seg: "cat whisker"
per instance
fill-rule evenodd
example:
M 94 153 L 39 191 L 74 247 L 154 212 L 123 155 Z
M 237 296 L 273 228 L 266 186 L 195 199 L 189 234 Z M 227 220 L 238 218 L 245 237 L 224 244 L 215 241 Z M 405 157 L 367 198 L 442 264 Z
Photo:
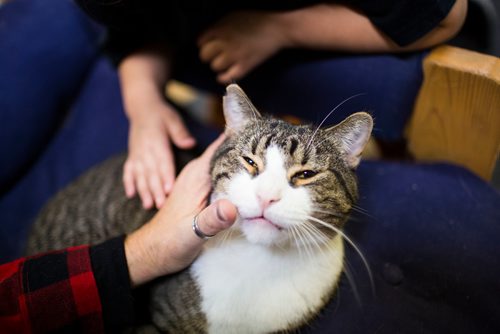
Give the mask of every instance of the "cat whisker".
M 327 244 L 328 237 L 315 226 L 313 224 L 306 222 L 300 226 L 311 235 L 311 240 L 315 241 L 314 243 L 323 256 L 327 256 L 323 249 L 320 245 L 320 243 L 323 245 Z M 354 275 L 348 260 L 344 257 L 343 262 L 344 260 L 344 271 L 357 303 L 360 305 L 362 305 L 361 299 Z
M 353 271 L 351 270 L 351 266 L 347 260 L 348 259 L 344 258 L 344 272 L 351 288 L 358 305 L 362 305 L 361 299 L 358 288 L 357 287 L 356 282 L 354 278 Z
M 312 224 L 308 223 L 307 219 L 310 217 L 303 212 L 299 211 L 294 211 L 290 217 L 290 219 L 295 219 L 299 218 L 301 221 L 301 223 L 296 225 L 294 224 L 288 226 L 290 230 L 293 230 L 295 234 L 300 234 L 300 240 L 304 246 L 304 248 L 306 244 L 311 244 L 319 250 L 323 252 L 323 246 L 327 245 L 330 238 L 323 233 L 322 231 Z
M 376 218 L 372 215 L 368 213 L 368 211 L 356 205 L 352 205 L 352 210 L 362 214 L 370 218 L 374 219 Z
M 328 238 L 323 235 L 319 237 L 308 226 L 304 226 L 304 223 L 302 223 L 297 225 L 293 224 L 288 226 L 288 229 L 293 236 L 297 238 L 295 244 L 299 250 L 299 254 L 301 252 L 303 247 L 306 251 L 308 256 L 312 257 L 314 252 L 313 253 L 312 245 L 322 251 L 322 248 L 320 244 L 327 244 Z M 304 215 L 303 221 L 305 221 L 306 216 Z M 296 214 L 300 214 L 298 211 Z M 297 215 L 293 216 L 297 218 Z
M 301 242 L 301 247 L 298 249 L 303 248 L 305 250 L 309 259 L 313 259 L 314 257 L 314 253 L 311 248 L 311 245 L 307 242 L 307 238 L 308 239 L 303 230 L 301 230 L 297 225 L 293 227 L 295 228 L 295 230 L 299 237 Z
M 325 244 L 328 242 L 329 238 L 320 230 L 315 226 L 311 224 L 306 220 L 300 226 L 312 233 L 313 235 L 317 240 L 317 241 L 323 243 L 321 244 Z
M 291 224 L 286 227 L 292 241 L 298 250 L 300 258 L 306 256 L 311 259 L 319 252 L 323 256 L 328 256 L 325 252 L 324 247 L 328 245 L 329 237 L 311 222 L 314 222 L 333 231 L 342 237 L 354 249 L 361 259 L 369 277 L 370 285 L 372 289 L 372 293 L 375 294 L 375 288 L 372 271 L 365 257 L 357 245 L 340 229 L 306 213 L 301 210 L 292 210 L 283 218 L 292 220 L 301 220 L 302 224 Z M 344 258 L 346 278 L 351 286 L 357 302 L 361 305 L 361 299 L 354 277 L 352 270 L 349 269 L 349 262 Z M 313 211 L 341 218 L 344 218 L 348 215 L 319 209 L 314 209 Z M 315 252 L 312 247 L 318 251 Z
M 354 217 L 348 213 L 336 212 L 320 210 L 320 209 L 315 208 L 311 210 L 314 212 L 321 213 L 329 215 L 339 219 L 345 219 L 347 218 L 352 221 L 360 221 L 360 219 L 356 217 Z
M 330 116 L 336 110 L 342 105 L 348 101 L 359 96 L 364 95 L 366 94 L 364 93 L 358 93 L 346 99 L 341 102 L 328 113 L 320 123 L 311 136 L 306 146 L 306 152 L 308 151 L 310 146 L 313 141 L 316 134 L 324 123 Z
M 235 228 L 229 228 L 221 233 L 218 242 L 218 246 L 222 246 L 227 243 L 230 238 L 231 240 L 231 237 L 235 230 L 233 229 Z
M 313 208 L 312 211 L 316 213 L 320 213 L 335 217 L 336 218 L 343 218 L 341 219 L 348 217 L 349 215 L 348 213 L 344 213 L 336 211 L 331 211 L 322 210 L 317 208 Z
M 338 220 L 339 223 L 343 223 L 343 222 L 348 220 L 353 221 L 360 221 L 360 219 L 349 214 L 346 214 L 338 212 L 320 211 L 314 209 L 313 208 L 312 213 L 326 215 L 333 218 Z
M 308 217 L 308 212 L 304 210 L 298 210 L 290 209 L 286 211 L 291 215 L 283 215 L 285 219 L 291 219 L 295 220 L 300 219 L 298 220 L 303 220 Z M 330 211 L 322 210 L 317 207 L 310 209 L 314 212 L 326 214 L 338 218 L 343 218 L 348 214 L 346 214 L 339 212 Z
M 361 299 L 354 275 L 349 262 L 347 258 L 344 257 L 344 271 L 348 282 L 352 289 L 352 291 L 356 300 L 359 305 L 363 305 Z M 306 226 L 312 231 L 316 231 L 315 235 L 321 235 L 321 238 L 328 239 L 317 227 L 309 223 L 303 225 Z M 374 284 L 372 279 L 370 281 L 371 283 L 372 291 L 374 294 Z M 322 251 L 323 256 L 327 255 Z M 371 272 L 369 271 L 369 277 Z M 318 248 L 322 250 L 319 246 Z M 326 243 L 326 241 L 323 242 Z
M 316 229 L 305 221 L 303 223 L 294 226 L 297 230 L 303 237 L 302 239 L 303 245 L 309 249 L 309 254 L 313 253 L 312 246 L 316 247 L 317 250 L 321 252 L 323 256 L 326 256 L 322 246 L 328 245 L 328 238 L 320 231 Z
M 360 257 L 364 265 L 369 277 L 370 282 L 372 289 L 372 293 L 375 294 L 374 288 L 375 289 L 374 281 L 372 272 L 368 263 L 365 257 L 361 251 L 357 246 L 343 231 L 336 227 L 332 225 L 326 223 L 314 217 L 308 215 L 308 219 L 321 225 L 337 233 L 345 240 L 350 244 Z
M 293 240 L 295 245 L 299 252 L 299 255 L 302 259 L 303 257 L 303 255 L 302 250 L 300 246 L 299 241 L 298 241 L 295 229 L 296 229 L 294 225 L 291 225 L 289 229 L 288 228 L 289 233 L 292 237 L 292 241 Z
M 314 226 L 315 225 L 309 224 L 307 221 L 300 225 L 304 230 L 310 237 L 310 239 L 316 247 L 319 250 L 323 257 L 327 257 L 327 255 L 324 251 L 324 247 L 321 246 L 327 246 L 328 248 L 328 242 L 329 238 L 322 232 Z

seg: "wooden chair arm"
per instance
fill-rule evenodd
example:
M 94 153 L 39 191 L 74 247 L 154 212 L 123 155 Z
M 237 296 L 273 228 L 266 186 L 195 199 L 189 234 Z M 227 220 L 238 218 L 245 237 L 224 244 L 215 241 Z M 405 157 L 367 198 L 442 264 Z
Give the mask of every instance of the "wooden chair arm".
M 500 62 L 499 58 L 446 45 L 435 48 L 424 60 L 424 80 L 418 95 L 407 133 L 409 151 L 418 161 L 447 161 L 465 166 L 486 180 L 490 180 L 500 151 Z

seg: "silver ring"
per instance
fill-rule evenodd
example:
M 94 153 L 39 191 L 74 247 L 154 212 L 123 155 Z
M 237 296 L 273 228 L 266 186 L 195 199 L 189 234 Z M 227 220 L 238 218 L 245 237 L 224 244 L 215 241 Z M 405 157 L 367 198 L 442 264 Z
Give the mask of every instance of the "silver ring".
M 199 227 L 198 224 L 198 213 L 193 219 L 192 224 L 192 228 L 197 237 L 202 238 L 200 239 L 206 240 L 216 235 L 208 235 L 202 232 Z

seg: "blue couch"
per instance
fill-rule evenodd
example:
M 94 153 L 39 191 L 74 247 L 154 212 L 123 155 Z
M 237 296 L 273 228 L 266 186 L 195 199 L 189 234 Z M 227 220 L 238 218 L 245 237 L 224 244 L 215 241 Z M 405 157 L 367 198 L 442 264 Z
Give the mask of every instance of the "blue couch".
M 500 195 L 491 186 L 461 167 L 447 164 L 426 164 L 375 161 L 362 163 L 359 168 L 361 212 L 355 214 L 346 231 L 364 252 L 374 274 L 374 292 L 359 257 L 347 246 L 347 257 L 354 282 L 343 279 L 338 293 L 325 310 L 321 318 L 305 328 L 304 332 L 329 333 L 386 333 L 500 333 L 500 322 L 498 278 L 500 274 Z M 116 71 L 101 49 L 105 30 L 90 20 L 69 0 L 52 0 L 49 5 L 43 0 L 12 0 L 0 8 L 0 263 L 20 256 L 28 230 L 41 206 L 56 192 L 88 168 L 112 155 L 126 150 L 128 125 L 123 110 Z M 367 108 L 375 114 L 376 135 L 387 140 L 400 139 L 421 81 L 421 53 L 398 57 L 388 56 L 328 57 L 319 54 L 310 59 L 299 53 L 284 56 L 263 66 L 241 83 L 259 107 L 272 112 L 286 110 L 315 121 L 345 98 L 357 93 L 366 93 L 338 110 L 330 122 L 335 122 L 349 112 Z M 179 73 L 179 77 L 191 83 L 216 90 L 222 90 L 207 79 L 207 69 L 201 66 Z M 203 144 L 216 134 L 193 125 L 193 131 Z M 335 80 L 347 83 L 335 87 Z

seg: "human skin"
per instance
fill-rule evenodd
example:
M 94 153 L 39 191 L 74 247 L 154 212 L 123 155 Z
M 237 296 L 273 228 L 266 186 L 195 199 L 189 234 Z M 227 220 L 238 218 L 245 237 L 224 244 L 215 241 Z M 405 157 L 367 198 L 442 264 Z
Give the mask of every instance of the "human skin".
M 249 11 L 232 13 L 210 27 L 199 36 L 198 43 L 200 59 L 210 65 L 220 83 L 226 84 L 242 78 L 259 65 L 282 49 L 296 48 L 364 53 L 383 52 L 396 53 L 424 49 L 446 41 L 458 32 L 464 22 L 467 9 L 467 0 L 457 0 L 447 17 L 431 31 L 418 40 L 404 47 L 399 46 L 373 25 L 366 16 L 352 8 L 341 4 L 320 4 L 291 11 L 279 12 L 255 12 Z M 175 166 L 171 148 L 172 144 L 180 148 L 191 148 L 195 143 L 175 109 L 163 99 L 164 87 L 170 76 L 170 58 L 163 48 L 151 48 L 129 55 L 121 64 L 119 70 L 126 113 L 130 119 L 129 154 L 124 170 L 124 184 L 127 195 L 131 197 L 138 193 L 145 208 L 161 207 L 172 188 L 175 177 Z
M 202 34 L 198 41 L 201 60 L 208 63 L 217 75 L 218 82 L 227 83 L 242 78 L 257 66 L 280 50 L 288 48 L 297 48 L 365 53 L 374 52 L 395 52 L 414 51 L 430 47 L 447 40 L 456 34 L 464 22 L 467 9 L 467 0 L 457 0 L 447 17 L 434 29 L 421 38 L 407 46 L 401 47 L 374 26 L 366 16 L 351 7 L 339 4 L 320 4 L 296 10 L 283 12 L 239 12 L 231 13 Z
M 175 167 L 171 143 L 182 149 L 187 149 L 195 146 L 195 140 L 188 131 L 176 110 L 164 100 L 164 89 L 169 73 L 169 66 L 167 55 L 157 50 L 145 49 L 126 58 L 120 65 L 119 70 L 121 86 L 125 110 L 130 123 L 128 156 L 124 166 L 123 180 L 125 191 L 128 197 L 132 197 L 138 192 L 144 208 L 149 209 L 155 204 L 158 209 L 162 206 L 166 196 L 171 191 L 175 177 Z
M 209 168 L 210 160 L 216 148 L 220 145 L 225 137 L 221 137 L 209 146 L 202 156 L 190 162 L 181 172 L 169 196 L 160 210 L 150 221 L 125 239 L 125 252 L 132 285 L 137 286 L 160 276 L 171 274 L 183 269 L 191 263 L 202 249 L 204 241 L 195 234 L 192 228 L 193 218 L 198 214 L 198 226 L 205 235 L 214 235 L 231 226 L 235 221 L 237 214 L 236 207 L 230 202 L 226 200 L 217 201 L 206 207 L 211 185 L 210 184 Z

